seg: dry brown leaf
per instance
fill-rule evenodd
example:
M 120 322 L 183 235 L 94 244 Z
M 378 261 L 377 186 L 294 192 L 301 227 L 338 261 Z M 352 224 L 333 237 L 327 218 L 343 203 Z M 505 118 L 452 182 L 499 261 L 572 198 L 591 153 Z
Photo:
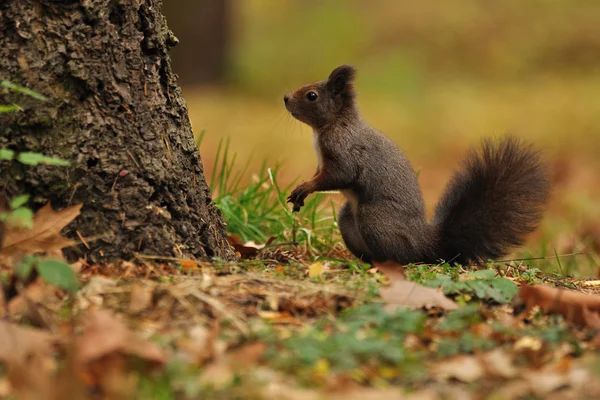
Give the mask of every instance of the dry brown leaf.
M 154 290 L 153 286 L 141 282 L 137 282 L 132 285 L 130 296 L 129 310 L 134 313 L 140 312 L 150 307 Z
M 88 308 L 92 305 L 99 306 L 103 304 L 104 300 L 103 294 L 116 287 L 117 281 L 113 279 L 99 275 L 91 277 L 86 285 L 79 290 L 76 295 L 77 297 L 77 307 L 82 310 Z
M 582 310 L 583 320 L 584 318 L 585 324 L 586 326 L 592 329 L 600 330 L 600 314 L 597 312 L 590 311 L 585 305 Z
M 222 388 L 232 382 L 236 373 L 241 373 L 254 369 L 256 364 L 262 357 L 267 348 L 266 344 L 262 342 L 253 342 L 231 352 L 218 355 L 213 363 L 210 364 L 206 367 L 199 380 L 201 384 L 212 387 L 216 389 Z
M 586 320 L 584 316 L 584 308 L 586 308 L 591 312 L 597 313 L 600 312 L 600 295 L 582 293 L 540 285 L 531 286 L 526 284 L 522 284 L 519 290 L 519 296 L 526 306 L 527 310 L 531 310 L 534 306 L 538 306 L 548 313 L 556 313 L 561 315 L 568 321 L 582 326 L 586 326 Z
M 225 359 L 221 358 L 208 365 L 203 371 L 199 378 L 199 384 L 210 387 L 218 390 L 228 385 L 233 381 L 235 374 L 232 364 Z
M 267 348 L 267 346 L 264 342 L 256 341 L 257 342 L 250 343 L 230 353 L 229 356 L 230 359 L 235 362 L 236 366 L 241 367 L 249 367 L 259 362 Z
M 41 278 L 37 278 L 36 280 L 23 289 L 19 291 L 19 294 L 10 300 L 7 306 L 8 311 L 10 316 L 19 318 L 26 317 L 32 323 L 39 327 L 48 327 L 45 316 L 48 312 L 45 307 L 40 307 L 41 304 L 51 307 L 62 302 L 55 287 L 45 282 Z
M 485 369 L 487 374 L 495 377 L 499 377 L 507 379 L 515 377 L 519 374 L 519 370 L 513 365 L 511 357 L 507 351 L 503 349 L 496 349 L 481 355 L 480 359 Z
M 485 372 L 482 364 L 475 356 L 459 355 L 443 361 L 439 361 L 432 365 L 431 370 L 435 377 L 441 380 L 457 379 L 462 382 L 469 383 L 473 382 L 484 376 Z
M 54 336 L 47 332 L 40 330 L 21 326 L 0 320 L 0 360 L 6 365 L 6 375 L 11 384 L 12 394 L 24 399 L 44 398 L 52 388 L 52 381 L 56 365 L 53 357 L 54 347 L 58 341 Z
M 45 331 L 20 326 L 6 321 L 0 320 L 0 349 L 0 360 L 7 362 L 24 362 L 33 355 L 45 355 L 50 356 L 53 351 L 53 346 L 57 343 L 57 339 L 51 334 Z
M 71 222 L 79 215 L 82 204 L 71 206 L 58 211 L 53 210 L 49 203 L 35 213 L 33 221 L 33 229 L 19 227 L 5 226 L 4 241 L 0 250 L 0 255 L 9 255 L 23 253 L 33 253 L 43 251 L 59 250 L 72 244 L 76 243 L 60 235 L 60 231 Z
M 76 341 L 76 351 L 77 361 L 81 364 L 88 364 L 112 353 L 117 352 L 123 354 L 136 356 L 146 361 L 162 364 L 166 359 L 162 350 L 154 343 L 139 337 L 132 332 L 110 312 L 105 310 L 93 310 L 85 318 L 83 325 L 84 329 L 83 333 Z
M 96 310 L 88 313 L 85 317 L 83 324 L 83 334 L 75 340 L 75 361 L 79 375 L 88 386 L 99 386 L 109 398 L 130 398 L 136 385 L 135 375 L 127 368 L 126 355 L 135 356 L 147 362 L 161 365 L 167 360 L 161 349 L 155 344 L 139 337 L 132 332 L 110 312 L 103 310 Z
M 176 346 L 181 356 L 192 363 L 203 365 L 208 361 L 213 359 L 220 355 L 224 351 L 226 344 L 218 339 L 220 331 L 220 327 L 217 322 L 211 328 L 200 325 L 195 326 L 190 329 L 187 337 L 179 338 L 176 341 Z
M 531 390 L 538 396 L 544 396 L 556 390 L 566 387 L 578 388 L 589 383 L 588 382 L 595 379 L 590 376 L 589 371 L 578 368 L 573 368 L 569 371 L 565 372 L 555 372 L 547 369 L 539 370 L 530 370 L 526 373 L 522 375 L 530 385 Z
M 379 272 L 387 276 L 390 281 L 405 280 L 406 278 L 405 268 L 401 265 L 392 261 L 386 261 L 384 262 L 377 262 L 373 263 Z
M 441 291 L 432 288 L 428 288 L 406 280 L 405 279 L 404 269 L 399 264 L 392 262 L 376 263 L 378 270 L 387 276 L 391 284 L 387 287 L 382 287 L 379 292 L 381 297 L 388 302 L 385 308 L 388 311 L 393 311 L 399 308 L 407 307 L 411 308 L 436 307 L 446 310 L 453 310 L 459 308 L 458 304 L 444 295 Z
M 242 258 L 251 258 L 257 255 L 259 251 L 265 247 L 273 242 L 276 238 L 276 236 L 273 236 L 268 239 L 265 244 L 258 244 L 253 241 L 251 241 L 244 243 L 240 237 L 236 235 L 228 235 L 227 240 L 231 246 L 233 246 L 236 252 L 238 252 Z
M 418 308 L 427 307 L 425 308 L 437 307 L 446 310 L 454 310 L 459 308 L 458 304 L 444 295 L 441 291 L 432 288 L 428 288 L 409 281 L 394 281 L 390 286 L 381 288 L 379 292 L 381 297 L 388 303 L 385 309 L 391 311 L 401 308 L 407 307 L 412 308 Z

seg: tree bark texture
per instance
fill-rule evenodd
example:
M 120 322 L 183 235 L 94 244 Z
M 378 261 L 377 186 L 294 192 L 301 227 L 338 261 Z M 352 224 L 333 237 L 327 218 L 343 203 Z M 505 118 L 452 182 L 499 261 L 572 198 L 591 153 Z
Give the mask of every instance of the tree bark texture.
M 0 104 L 17 103 L 25 109 L 21 112 L 0 116 L 0 148 L 38 152 L 72 161 L 72 167 L 41 166 L 31 167 L 12 162 L 0 162 L 0 184 L 8 198 L 23 193 L 30 193 L 36 208 L 50 200 L 55 208 L 83 202 L 82 214 L 64 231 L 71 238 L 87 237 L 89 249 L 82 245 L 67 252 L 70 259 L 85 255 L 93 262 L 132 257 L 134 253 L 174 256 L 218 257 L 229 259 L 235 256 L 225 239 L 226 228 L 221 214 L 215 206 L 205 180 L 199 152 L 195 144 L 185 102 L 172 71 L 167 51 L 176 41 L 161 13 L 161 0 L 2 0 L 0 4 L 0 78 L 29 87 L 50 98 L 48 102 L 34 101 L 20 95 L 0 93 Z

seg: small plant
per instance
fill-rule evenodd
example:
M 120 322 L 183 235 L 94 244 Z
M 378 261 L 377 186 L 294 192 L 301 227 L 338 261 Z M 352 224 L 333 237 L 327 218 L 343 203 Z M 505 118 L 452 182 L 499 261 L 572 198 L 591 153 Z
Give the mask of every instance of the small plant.
M 35 255 L 27 255 L 15 261 L 13 269 L 16 276 L 25 281 L 31 274 L 35 270 L 43 280 L 60 288 L 74 293 L 78 287 L 78 278 L 70 266 L 60 260 L 45 259 Z M 30 196 L 26 194 L 22 194 L 13 198 L 8 204 L 9 210 L 0 212 L 0 222 L 6 224 L 4 243 L 0 243 L 0 262 L 2 256 L 11 256 L 15 244 L 28 239 L 26 232 L 35 230 L 35 218 L 32 209 L 26 206 Z M 59 158 L 46 156 L 35 152 L 18 152 L 8 149 L 0 149 L 0 161 L 15 161 L 28 166 L 35 166 L 41 164 L 61 166 L 69 166 L 70 162 Z M 47 101 L 47 98 L 36 92 L 16 84 L 6 81 L 1 81 L 0 88 L 11 91 L 21 93 L 40 101 Z M 15 104 L 10 105 L 0 105 L 0 114 L 20 111 L 22 108 Z
M 4 222 L 10 225 L 24 227 L 28 228 L 32 228 L 33 222 L 33 214 L 32 210 L 24 205 L 29 200 L 29 195 L 24 194 L 16 197 L 9 202 L 10 211 L 4 212 L 0 212 L 0 222 Z
M 41 278 L 48 283 L 70 292 L 76 292 L 79 284 L 77 276 L 71 267 L 62 261 L 51 259 L 44 259 L 34 255 L 27 255 L 15 264 L 14 271 L 18 277 L 24 280 L 27 279 L 34 270 L 38 273 Z
M 385 370 L 393 376 L 412 373 L 418 368 L 420 354 L 405 350 L 404 343 L 407 334 L 416 333 L 423 331 L 427 317 L 422 311 L 401 310 L 392 314 L 385 312 L 380 304 L 367 304 L 355 309 L 346 311 L 335 320 L 328 318 L 322 319 L 311 329 L 304 333 L 295 334 L 283 342 L 284 350 L 271 353 L 274 365 L 285 370 L 296 371 L 300 368 L 308 378 L 336 371 L 352 371 L 355 378 L 362 381 L 361 367 L 367 364 L 379 370 Z
M 504 304 L 510 302 L 519 291 L 515 283 L 508 279 L 503 277 L 496 277 L 496 271 L 489 269 L 470 272 L 466 273 L 459 277 L 442 274 L 437 274 L 429 280 L 422 280 L 422 284 L 429 287 L 441 287 L 444 293 L 448 295 L 462 296 L 462 301 L 468 301 L 474 298 L 482 300 L 493 300 L 499 303 Z

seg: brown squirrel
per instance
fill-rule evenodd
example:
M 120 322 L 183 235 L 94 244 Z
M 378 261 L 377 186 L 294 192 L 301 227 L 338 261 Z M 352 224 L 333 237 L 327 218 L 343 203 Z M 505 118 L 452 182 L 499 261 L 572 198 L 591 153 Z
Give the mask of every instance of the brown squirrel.
M 511 247 L 521 245 L 526 234 L 536 229 L 549 195 L 549 182 L 546 168 L 541 162 L 538 152 L 510 135 L 497 141 L 485 139 L 480 150 L 472 149 L 465 157 L 462 166 L 449 182 L 437 207 L 431 224 L 426 221 L 423 197 L 413 168 L 401 150 L 388 138 L 362 121 L 356 106 L 353 83 L 356 71 L 352 66 L 343 65 L 333 70 L 327 80 L 303 86 L 283 96 L 285 105 L 292 116 L 313 128 L 313 142 L 318 160 L 318 168 L 312 179 L 297 186 L 286 200 L 293 204 L 293 211 L 299 211 L 308 195 L 316 191 L 340 190 L 347 200 L 339 212 L 338 223 L 345 244 L 354 255 L 366 262 L 394 261 L 401 264 L 420 262 L 435 263 L 441 260 L 463 264 L 471 262 L 480 263 L 506 255 Z

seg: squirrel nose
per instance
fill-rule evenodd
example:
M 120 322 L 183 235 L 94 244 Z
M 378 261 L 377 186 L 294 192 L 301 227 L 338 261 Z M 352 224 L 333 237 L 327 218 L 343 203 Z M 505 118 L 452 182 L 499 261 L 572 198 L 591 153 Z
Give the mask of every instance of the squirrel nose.
M 283 98 L 285 104 L 286 102 L 286 105 L 290 97 L 286 94 Z

